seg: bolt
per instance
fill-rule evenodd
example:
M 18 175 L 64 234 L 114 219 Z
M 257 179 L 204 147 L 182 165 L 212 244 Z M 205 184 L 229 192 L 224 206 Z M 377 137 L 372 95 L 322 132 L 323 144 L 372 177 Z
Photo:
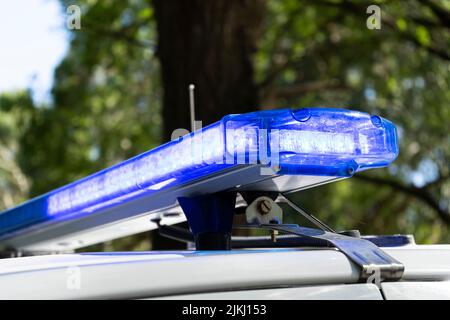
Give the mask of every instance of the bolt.
M 268 214 L 272 208 L 271 202 L 268 200 L 261 200 L 258 204 L 258 211 L 263 215 Z

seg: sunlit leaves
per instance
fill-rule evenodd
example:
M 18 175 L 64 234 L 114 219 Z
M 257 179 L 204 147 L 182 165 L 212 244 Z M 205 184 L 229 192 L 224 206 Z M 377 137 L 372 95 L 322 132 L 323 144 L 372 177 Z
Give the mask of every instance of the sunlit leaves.
M 392 120 L 399 128 L 401 152 L 397 161 L 388 169 L 373 170 L 372 175 L 392 179 L 406 186 L 425 187 L 443 208 L 449 206 L 450 190 L 449 179 L 438 180 L 449 175 L 450 151 L 450 64 L 438 54 L 449 52 L 450 35 L 434 12 L 420 1 L 268 0 L 263 31 L 259 37 L 258 50 L 253 58 L 261 103 L 277 107 L 326 106 L 346 107 L 378 114 Z M 159 82 L 159 67 L 155 58 L 156 29 L 151 1 L 83 0 L 76 3 L 82 7 L 81 30 L 72 30 L 69 52 L 56 71 L 52 106 L 34 107 L 28 92 L 0 97 L 0 138 L 3 144 L 8 144 L 23 169 L 32 180 L 32 195 L 36 195 L 134 155 L 159 144 L 161 125 L 160 109 L 162 88 Z M 296 199 L 337 229 L 359 229 L 364 233 L 414 233 L 420 242 L 450 241 L 449 232 L 429 206 L 416 197 L 386 186 L 374 185 L 353 179 L 299 193 Z M 383 20 L 380 31 L 366 28 L 366 4 L 376 4 L 381 7 Z M 11 174 L 3 175 L 0 179 L 0 187 L 19 190 Z M 444 7 L 449 5 L 444 1 L 433 1 Z M 73 1 L 60 1 L 66 6 Z
M 365 26 L 365 16 L 339 5 L 343 1 L 329 1 L 335 5 L 321 5 L 321 1 L 292 2 L 287 0 L 269 6 L 265 36 L 261 40 L 262 47 L 257 57 L 258 76 L 265 85 L 263 96 L 271 105 L 295 107 L 315 105 L 344 106 L 382 115 L 394 121 L 400 129 L 400 157 L 395 163 L 395 170 L 381 170 L 371 173 L 392 178 L 406 185 L 424 185 L 432 181 L 449 167 L 450 159 L 449 129 L 450 117 L 450 75 L 448 62 L 424 48 L 450 43 L 448 30 L 424 27 L 423 22 L 435 23 L 437 19 L 428 9 L 416 1 L 400 2 L 378 2 L 386 19 L 394 19 L 394 28 L 384 24 L 379 31 L 368 30 Z M 357 180 L 307 191 L 315 196 L 302 197 L 301 192 L 297 197 L 321 216 L 343 228 L 361 228 L 364 232 L 377 233 L 404 232 L 415 233 L 419 241 L 449 240 L 448 231 L 430 207 L 419 200 L 389 187 L 374 186 Z M 446 197 L 443 191 L 448 189 L 449 179 L 445 180 L 437 186 L 430 186 L 429 192 L 441 203 Z M 331 79 L 341 82 L 341 86 L 323 86 L 316 90 L 307 90 L 310 83 L 326 83 Z M 299 88 L 298 95 L 284 95 L 284 86 L 294 84 Z M 298 45 L 302 47 L 298 54 L 291 50 L 280 50 L 275 43 L 288 43 L 290 49 Z M 277 70 L 270 61 L 274 56 L 286 66 Z M 263 80 L 276 69 L 276 76 L 272 78 L 269 86 Z M 357 6 L 365 3 L 354 1 Z M 293 19 L 293 24 L 285 23 Z

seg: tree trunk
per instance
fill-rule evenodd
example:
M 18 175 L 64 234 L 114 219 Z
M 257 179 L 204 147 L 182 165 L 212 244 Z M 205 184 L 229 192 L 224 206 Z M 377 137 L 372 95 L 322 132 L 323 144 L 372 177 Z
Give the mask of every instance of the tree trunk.
M 196 87 L 195 97 L 196 113 L 196 120 L 200 120 L 204 126 L 218 120 L 226 114 L 249 112 L 258 108 L 258 93 L 253 79 L 254 73 L 252 62 L 252 55 L 255 51 L 265 5 L 263 0 L 153 0 L 159 36 L 157 54 L 161 63 L 162 81 L 164 90 L 163 105 L 163 137 L 165 142 L 169 140 L 174 129 L 182 128 L 190 130 L 189 102 L 188 87 L 192 82 Z

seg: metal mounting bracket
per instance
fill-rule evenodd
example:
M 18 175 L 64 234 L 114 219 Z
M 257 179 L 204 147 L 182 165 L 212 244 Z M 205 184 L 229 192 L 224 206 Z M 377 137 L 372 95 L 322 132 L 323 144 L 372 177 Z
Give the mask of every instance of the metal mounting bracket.
M 302 227 L 295 224 L 263 224 L 261 227 L 286 233 L 293 234 L 304 237 L 323 240 L 333 245 L 341 251 L 353 262 L 361 268 L 360 280 L 365 282 L 368 278 L 378 272 L 382 280 L 387 281 L 394 281 L 398 280 L 402 277 L 404 270 L 404 265 L 389 255 L 370 241 L 359 238 L 350 237 L 340 234 L 317 229 Z

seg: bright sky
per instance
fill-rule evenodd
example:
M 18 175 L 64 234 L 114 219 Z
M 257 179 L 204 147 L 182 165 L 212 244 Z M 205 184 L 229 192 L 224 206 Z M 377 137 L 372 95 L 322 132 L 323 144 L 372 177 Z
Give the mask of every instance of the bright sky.
M 64 56 L 68 46 L 68 34 L 65 28 L 65 11 L 58 0 L 0 0 L 0 93 L 8 91 L 32 88 L 35 100 L 44 101 L 49 99 L 49 91 L 52 85 L 53 73 L 54 69 Z

